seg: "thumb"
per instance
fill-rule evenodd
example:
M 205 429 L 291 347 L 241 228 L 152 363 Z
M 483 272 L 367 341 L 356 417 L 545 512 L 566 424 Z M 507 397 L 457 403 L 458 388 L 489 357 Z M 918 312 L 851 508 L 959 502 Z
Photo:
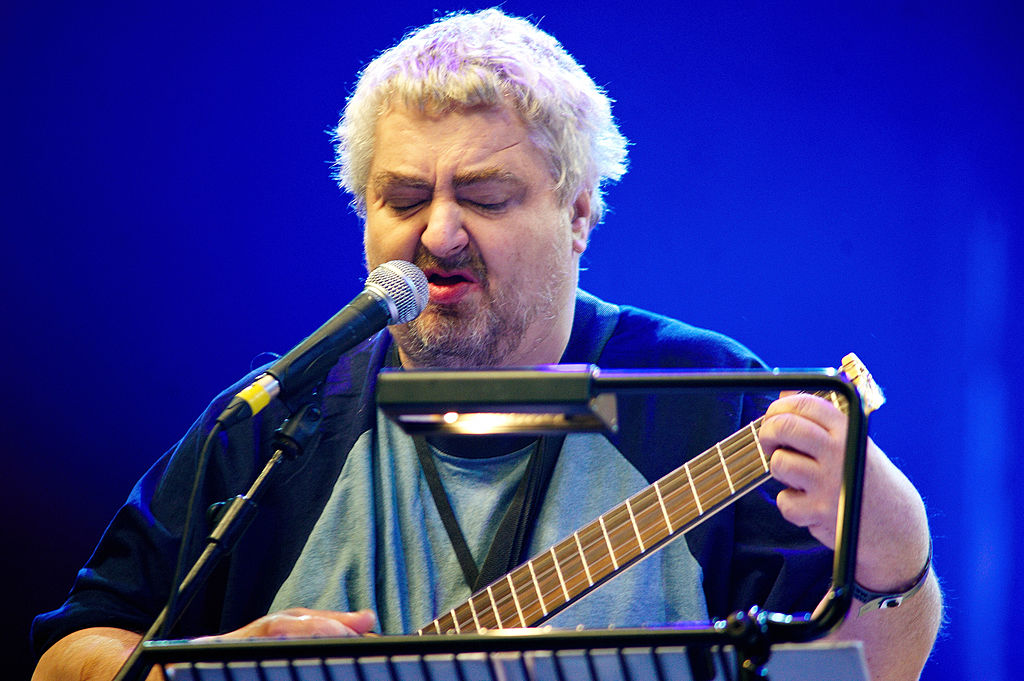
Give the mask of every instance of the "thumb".
M 374 612 L 367 609 L 354 612 L 340 613 L 338 620 L 358 634 L 365 634 L 370 632 L 377 626 L 377 618 Z

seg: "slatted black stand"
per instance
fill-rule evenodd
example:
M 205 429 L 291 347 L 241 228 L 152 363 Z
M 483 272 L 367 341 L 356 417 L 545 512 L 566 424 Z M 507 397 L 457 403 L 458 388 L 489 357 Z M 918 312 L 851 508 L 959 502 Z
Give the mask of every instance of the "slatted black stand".
M 867 681 L 863 657 L 858 644 L 809 643 L 772 645 L 772 658 L 766 667 L 751 662 L 751 649 L 741 652 L 730 645 L 721 646 L 703 633 L 684 630 L 656 630 L 546 631 L 539 629 L 524 633 L 465 634 L 445 636 L 387 636 L 378 638 L 212 642 L 160 641 L 147 644 L 145 655 L 153 664 L 169 665 L 173 681 L 278 681 L 431 681 L 441 679 L 469 681 L 586 681 L 590 679 L 604 681 L 710 681 L 766 678 L 769 670 L 774 681 Z

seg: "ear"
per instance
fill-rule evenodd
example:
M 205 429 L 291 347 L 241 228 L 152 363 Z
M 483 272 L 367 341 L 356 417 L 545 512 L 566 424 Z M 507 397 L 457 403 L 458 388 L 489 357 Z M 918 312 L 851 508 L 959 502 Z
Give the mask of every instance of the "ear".
M 586 250 L 593 219 L 591 207 L 591 197 L 589 189 L 585 188 L 578 194 L 571 207 L 571 227 L 573 238 L 572 243 L 574 252 L 581 254 Z

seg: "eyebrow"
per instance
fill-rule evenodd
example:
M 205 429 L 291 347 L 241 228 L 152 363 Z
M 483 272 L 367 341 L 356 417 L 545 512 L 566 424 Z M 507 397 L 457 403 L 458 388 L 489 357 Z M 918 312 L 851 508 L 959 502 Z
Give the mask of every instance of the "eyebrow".
M 375 174 L 372 178 L 370 184 L 375 193 L 380 195 L 386 187 L 394 185 L 399 185 L 417 188 L 432 189 L 432 185 L 424 180 L 411 175 L 404 174 L 391 171 L 382 171 Z
M 525 184 L 521 178 L 509 171 L 495 168 L 464 173 L 457 175 L 454 181 L 455 188 L 462 187 L 482 182 L 493 181 L 519 185 Z
M 491 168 L 457 174 L 454 180 L 454 187 L 459 188 L 483 182 L 494 181 L 522 186 L 526 183 L 517 175 L 509 171 L 498 168 Z M 414 188 L 433 190 L 433 184 L 417 176 L 391 171 L 380 171 L 373 176 L 370 183 L 375 193 L 379 195 L 389 186 L 398 185 Z

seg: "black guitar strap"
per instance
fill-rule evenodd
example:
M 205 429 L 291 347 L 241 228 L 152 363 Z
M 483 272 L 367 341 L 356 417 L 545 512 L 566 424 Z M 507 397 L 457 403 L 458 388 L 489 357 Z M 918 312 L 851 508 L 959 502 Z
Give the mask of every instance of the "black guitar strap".
M 427 441 L 423 436 L 413 436 L 418 457 L 437 509 L 462 569 L 466 582 L 474 592 L 493 582 L 525 560 L 529 534 L 545 493 L 565 435 L 540 437 L 533 445 L 526 470 L 500 523 L 482 564 L 479 568 L 472 556 L 443 486 Z

